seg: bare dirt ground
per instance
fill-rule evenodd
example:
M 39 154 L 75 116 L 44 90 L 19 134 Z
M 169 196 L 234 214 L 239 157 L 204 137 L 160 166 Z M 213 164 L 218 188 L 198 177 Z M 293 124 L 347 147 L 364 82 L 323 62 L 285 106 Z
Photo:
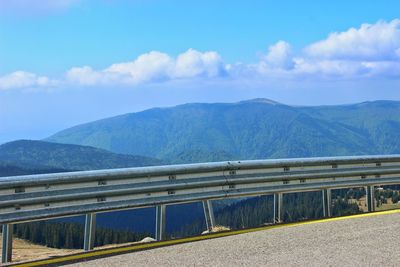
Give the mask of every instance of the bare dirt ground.
M 13 251 L 12 260 L 13 262 L 30 261 L 34 260 L 45 259 L 58 256 L 62 256 L 76 253 L 83 252 L 83 249 L 58 249 L 34 244 L 22 239 L 14 238 L 13 241 Z M 108 248 L 112 248 L 140 243 L 144 243 L 154 241 L 156 241 L 152 238 L 147 237 L 141 241 L 137 242 L 133 242 L 121 244 L 111 244 L 93 248 L 97 250 Z M 0 241 L 0 249 L 3 247 Z M 0 233 L 0 240 L 2 239 L 2 235 Z M 0 257 L 1 259 L 1 252 Z
M 79 252 L 81 250 L 61 249 L 57 249 L 33 244 L 27 241 L 15 238 L 13 240 L 13 261 L 19 261 L 34 260 L 48 258 L 54 256 L 58 256 L 70 254 L 75 252 Z M 0 233 L 0 237 L 2 237 L 1 235 Z M 1 249 L 1 242 L 0 247 Z
M 227 237 L 178 245 L 111 257 L 79 263 L 71 266 L 181 266 L 400 266 L 400 254 L 397 244 L 400 237 L 400 213 L 382 215 L 341 220 L 279 228 Z

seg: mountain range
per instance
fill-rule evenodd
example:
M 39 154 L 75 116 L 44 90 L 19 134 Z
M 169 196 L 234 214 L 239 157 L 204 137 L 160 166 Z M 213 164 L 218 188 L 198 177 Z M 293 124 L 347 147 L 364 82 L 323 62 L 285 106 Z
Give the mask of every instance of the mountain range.
M 117 153 L 148 156 L 174 163 L 245 159 L 354 155 L 369 154 L 387 154 L 400 153 L 400 102 L 392 101 L 378 101 L 347 105 L 325 106 L 292 106 L 279 103 L 266 99 L 256 99 L 236 103 L 188 104 L 167 108 L 155 108 L 139 112 L 122 115 L 76 126 L 59 132 L 49 137 L 46 141 L 90 146 L 108 150 Z
M 71 171 L 82 170 L 88 170 L 145 166 L 156 165 L 162 165 L 163 161 L 152 158 L 140 156 L 116 154 L 102 149 L 86 146 L 66 144 L 61 144 L 49 142 L 32 140 L 18 140 L 0 145 L 0 176 L 5 176 L 31 174 L 42 173 Z

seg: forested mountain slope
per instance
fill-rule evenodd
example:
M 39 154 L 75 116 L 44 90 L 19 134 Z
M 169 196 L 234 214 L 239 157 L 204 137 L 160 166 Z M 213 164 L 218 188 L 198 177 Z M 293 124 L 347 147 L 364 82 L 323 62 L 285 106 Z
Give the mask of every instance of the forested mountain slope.
M 139 156 L 117 154 L 101 149 L 85 146 L 64 144 L 60 144 L 42 141 L 26 140 L 20 140 L 0 145 L 0 176 L 18 175 L 38 173 L 67 171 L 80 170 L 88 170 L 145 166 L 162 164 L 163 162 L 157 159 L 147 157 Z
M 169 108 L 155 108 L 141 112 L 122 115 L 73 127 L 55 134 L 46 140 L 55 142 L 88 145 L 119 153 L 142 155 L 164 159 L 174 162 L 192 162 L 234 159 L 247 159 L 347 155 L 400 153 L 400 102 L 390 101 L 367 102 L 358 104 L 333 106 L 299 107 L 284 105 L 263 98 L 235 103 L 197 104 L 187 104 Z

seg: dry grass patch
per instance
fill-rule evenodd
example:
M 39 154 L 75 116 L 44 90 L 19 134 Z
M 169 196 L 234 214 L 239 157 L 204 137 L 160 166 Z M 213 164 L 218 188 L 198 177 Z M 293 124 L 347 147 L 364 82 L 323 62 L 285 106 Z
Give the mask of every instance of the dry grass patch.
M 12 258 L 14 262 L 21 261 L 44 259 L 51 257 L 57 256 L 61 256 L 70 254 L 82 251 L 83 250 L 71 249 L 62 249 L 50 248 L 45 246 L 37 245 L 27 241 L 17 238 L 13 238 L 13 251 Z M 0 234 L 0 238 L 2 237 Z M 1 249 L 1 243 L 0 246 Z

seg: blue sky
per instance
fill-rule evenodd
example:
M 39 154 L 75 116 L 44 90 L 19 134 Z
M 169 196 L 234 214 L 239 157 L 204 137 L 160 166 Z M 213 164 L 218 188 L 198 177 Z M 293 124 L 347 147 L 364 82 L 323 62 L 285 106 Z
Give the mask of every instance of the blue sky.
M 133 112 L 156 106 L 167 106 L 190 102 L 228 102 L 259 97 L 270 98 L 284 103 L 300 105 L 340 104 L 380 99 L 400 100 L 399 88 L 400 82 L 400 1 L 250 1 L 98 0 L 0 0 L 0 143 L 21 138 L 40 139 L 66 127 L 93 120 L 128 112 Z

